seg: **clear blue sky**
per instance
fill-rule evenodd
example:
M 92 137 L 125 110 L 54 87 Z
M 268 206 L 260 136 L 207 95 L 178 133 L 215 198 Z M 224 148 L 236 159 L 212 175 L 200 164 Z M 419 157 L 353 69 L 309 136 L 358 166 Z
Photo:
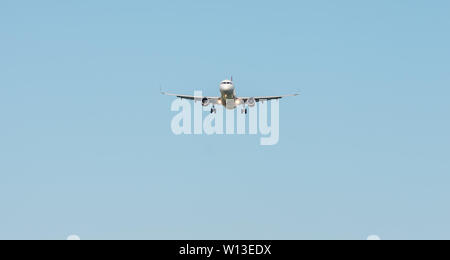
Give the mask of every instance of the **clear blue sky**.
M 0 239 L 63 239 L 72 234 L 89 239 L 363 239 L 374 233 L 387 239 L 450 238 L 450 121 L 450 26 L 450 1 L 387 1 L 114 1 L 23 1 L 1 0 L 0 5 Z M 280 144 L 272 147 L 260 147 L 258 136 L 174 136 L 170 129 L 172 98 L 159 95 L 160 83 L 165 89 L 189 94 L 195 89 L 203 89 L 207 95 L 217 95 L 219 81 L 234 75 L 239 95 L 272 95 L 301 90 L 303 96 L 282 100 Z

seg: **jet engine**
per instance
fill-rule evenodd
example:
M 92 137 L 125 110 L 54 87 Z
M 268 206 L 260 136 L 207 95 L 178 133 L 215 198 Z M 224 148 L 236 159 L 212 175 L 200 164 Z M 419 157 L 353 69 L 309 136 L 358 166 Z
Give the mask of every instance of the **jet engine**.
M 247 105 L 250 107 L 254 107 L 256 105 L 256 101 L 255 98 L 249 98 L 247 101 Z
M 209 99 L 205 97 L 205 98 L 202 99 L 202 105 L 205 107 L 209 105 L 210 104 L 210 100 Z

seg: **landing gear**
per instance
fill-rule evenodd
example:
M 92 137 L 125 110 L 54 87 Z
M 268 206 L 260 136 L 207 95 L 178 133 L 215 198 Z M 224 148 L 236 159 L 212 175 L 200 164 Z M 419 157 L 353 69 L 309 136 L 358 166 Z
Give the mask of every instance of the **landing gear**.
M 211 109 L 211 114 L 216 113 L 217 113 L 217 110 L 214 105 Z
M 242 105 L 241 114 L 248 114 L 248 109 L 246 108 L 246 104 L 245 101 Z

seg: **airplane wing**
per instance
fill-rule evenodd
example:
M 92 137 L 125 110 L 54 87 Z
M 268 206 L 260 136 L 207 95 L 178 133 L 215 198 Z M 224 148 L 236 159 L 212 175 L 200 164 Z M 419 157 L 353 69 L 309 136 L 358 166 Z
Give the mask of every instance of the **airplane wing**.
M 273 96 L 269 96 L 251 97 L 239 97 L 239 99 L 241 99 L 245 101 L 246 103 L 249 99 L 253 98 L 256 102 L 265 101 L 281 99 L 286 97 L 290 97 L 297 96 L 300 94 L 292 94 L 288 95 Z
M 201 96 L 185 95 L 169 93 L 165 92 L 161 92 L 161 94 L 169 96 L 173 96 L 179 98 L 188 100 L 201 101 L 204 99 L 202 98 L 208 98 L 209 102 L 210 102 L 213 104 L 219 104 L 220 97 L 215 97 Z

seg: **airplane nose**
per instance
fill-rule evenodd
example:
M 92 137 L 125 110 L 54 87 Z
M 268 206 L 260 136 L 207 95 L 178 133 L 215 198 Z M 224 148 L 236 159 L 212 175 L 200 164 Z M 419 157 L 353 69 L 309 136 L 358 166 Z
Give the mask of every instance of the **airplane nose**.
M 234 89 L 233 85 L 229 84 L 221 84 L 220 86 L 220 90 L 223 91 L 229 91 Z

